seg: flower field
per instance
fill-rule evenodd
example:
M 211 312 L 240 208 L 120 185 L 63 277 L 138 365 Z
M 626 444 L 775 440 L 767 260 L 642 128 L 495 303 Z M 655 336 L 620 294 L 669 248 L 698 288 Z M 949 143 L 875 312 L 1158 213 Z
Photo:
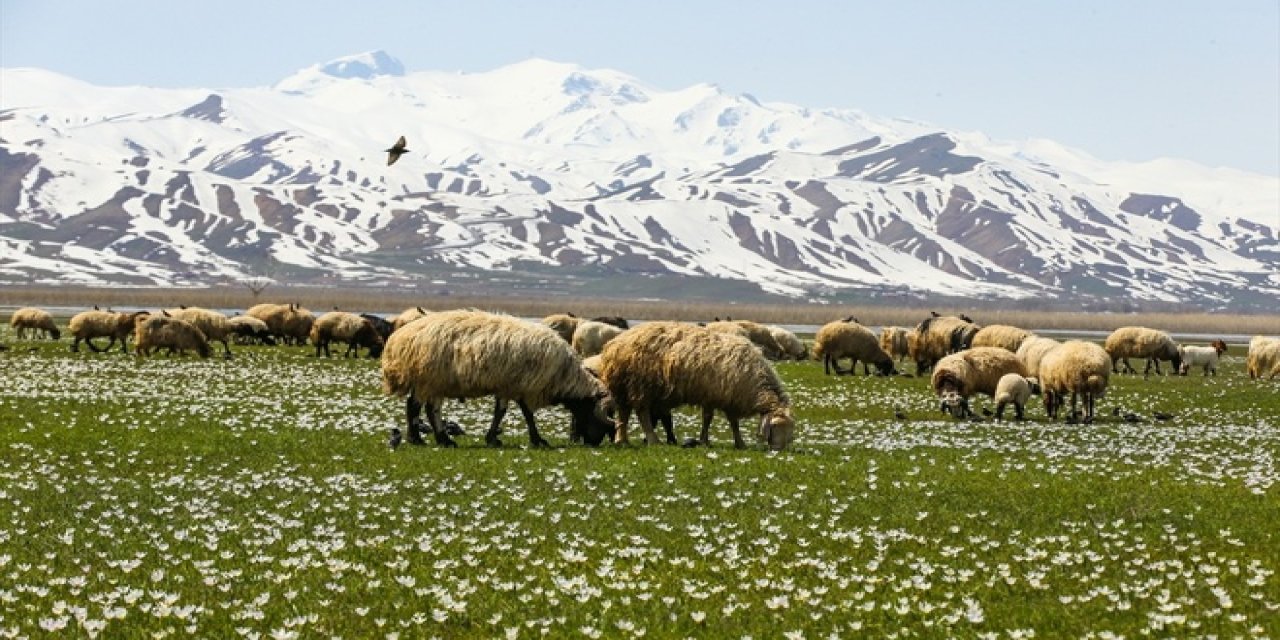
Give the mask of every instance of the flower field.
M 259 638 L 919 638 L 1280 637 L 1280 383 L 1248 380 L 1240 353 L 1228 354 L 1217 378 L 1114 376 L 1096 425 L 1049 423 L 1036 405 L 1025 422 L 957 422 L 941 414 L 924 378 L 824 377 L 819 362 L 778 364 L 798 417 L 797 441 L 788 451 L 735 450 L 722 417 L 712 429 L 713 448 L 566 445 L 567 413 L 542 410 L 539 424 L 554 448 L 529 450 L 518 411 L 507 415 L 503 449 L 483 446 L 491 401 L 449 402 L 443 412 L 464 426 L 459 449 L 387 445 L 387 430 L 402 420 L 402 403 L 382 396 L 376 360 L 314 359 L 310 348 L 237 347 L 234 360 L 69 353 L 66 342 L 12 341 L 0 357 L 0 637 Z M 679 437 L 695 434 L 692 412 L 676 416 Z M 1135 423 L 1111 416 L 1113 407 L 1141 416 Z

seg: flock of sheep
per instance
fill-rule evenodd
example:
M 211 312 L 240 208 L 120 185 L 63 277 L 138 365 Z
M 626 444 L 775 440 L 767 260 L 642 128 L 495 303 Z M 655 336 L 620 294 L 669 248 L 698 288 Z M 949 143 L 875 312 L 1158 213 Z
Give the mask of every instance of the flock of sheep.
M 795 437 L 790 400 L 771 361 L 810 358 L 805 342 L 787 329 L 741 320 L 703 323 L 647 322 L 633 328 L 621 317 L 582 318 L 558 313 L 535 323 L 477 310 L 431 312 L 416 306 L 391 319 L 332 310 L 319 316 L 295 304 L 259 304 L 235 316 L 193 307 L 127 313 L 94 309 L 74 315 L 67 326 L 76 352 L 83 341 L 93 352 L 109 352 L 118 341 L 126 353 L 130 336 L 140 357 L 162 348 L 171 354 L 191 351 L 209 358 L 212 343 L 221 343 L 223 355 L 231 358 L 230 342 L 313 345 L 316 356 L 329 356 L 331 343 L 345 343 L 347 357 L 361 353 L 380 358 L 384 392 L 404 399 L 407 441 L 421 444 L 426 429 L 440 446 L 455 445 L 440 409 L 449 398 L 494 397 L 494 414 L 485 441 L 499 446 L 500 424 L 512 401 L 521 409 L 532 446 L 547 445 L 537 429 L 535 411 L 549 405 L 561 405 L 571 414 L 570 438 L 591 445 L 627 441 L 631 413 L 636 415 L 648 444 L 658 443 L 654 423 L 663 425 L 667 443 L 676 443 L 671 412 L 682 406 L 701 409 L 701 435 L 685 443 L 709 445 L 709 428 L 716 411 L 727 417 L 736 447 L 746 446 L 738 428 L 745 417 L 758 421 L 756 436 L 774 450 L 783 450 Z M 1080 340 L 1057 341 L 1011 325 L 980 326 L 965 316 L 933 314 L 911 329 L 885 326 L 878 335 L 851 317 L 825 324 L 815 334 L 811 356 L 822 361 L 826 374 L 853 373 L 862 361 L 864 374 L 898 375 L 897 364 L 907 357 L 916 364 L 916 376 L 928 373 L 941 410 L 957 418 L 973 416 L 968 400 L 977 393 L 992 397 L 1000 420 L 1009 405 L 1021 420 L 1031 396 L 1041 392 L 1047 416 L 1057 420 L 1069 400 L 1065 421 L 1091 423 L 1113 372 L 1136 372 L 1128 359 L 1145 359 L 1144 377 L 1168 360 L 1173 371 L 1185 375 L 1193 366 L 1213 375 L 1227 344 L 1217 339 L 1207 346 L 1179 346 L 1166 332 L 1142 327 L 1120 327 L 1100 345 Z M 1258 336 L 1250 343 L 1245 370 L 1252 379 L 1280 375 L 1280 339 Z M 23 307 L 10 318 L 17 337 L 62 337 L 51 313 Z M 400 429 L 393 429 L 393 446 L 400 442 Z M 106 338 L 105 348 L 93 341 Z

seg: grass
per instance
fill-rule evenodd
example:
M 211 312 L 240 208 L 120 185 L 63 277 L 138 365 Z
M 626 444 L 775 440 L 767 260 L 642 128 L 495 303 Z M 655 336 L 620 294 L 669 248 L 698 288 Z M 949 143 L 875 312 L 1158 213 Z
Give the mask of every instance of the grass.
M 1218 377 L 1114 378 L 1098 425 L 1049 424 L 1037 406 L 1025 423 L 958 423 L 939 415 L 923 378 L 824 377 L 817 362 L 778 364 L 801 423 L 797 444 L 782 454 L 733 449 L 723 420 L 712 430 L 713 448 L 566 446 L 564 413 L 540 411 L 544 434 L 560 447 L 530 451 L 516 415 L 508 415 L 504 449 L 485 448 L 480 437 L 491 408 L 485 400 L 449 404 L 445 411 L 468 429 L 459 449 L 385 446 L 386 430 L 399 420 L 400 404 L 380 395 L 375 361 L 309 358 L 310 349 L 239 347 L 232 361 L 69 354 L 65 344 L 6 338 L 0 363 L 0 636 L 353 638 L 632 637 L 1274 637 L 1280 634 L 1280 395 L 1275 384 L 1247 380 L 1240 357 L 1227 357 Z M 1145 417 L 1134 425 L 1109 416 L 1113 406 Z M 676 416 L 681 437 L 694 433 L 694 415 Z M 1176 415 L 1166 423 L 1149 418 L 1156 409 Z

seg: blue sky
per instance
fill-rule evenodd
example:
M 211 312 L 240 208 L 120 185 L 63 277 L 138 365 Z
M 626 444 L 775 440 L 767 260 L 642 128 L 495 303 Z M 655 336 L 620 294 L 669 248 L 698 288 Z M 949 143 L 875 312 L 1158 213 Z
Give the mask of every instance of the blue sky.
M 911 118 L 953 130 L 977 130 L 999 139 L 1049 138 L 1108 160 L 1143 160 L 1171 156 L 1280 176 L 1280 3 L 1275 0 L 1141 0 L 824 2 L 807 0 L 780 2 L 665 0 L 634 2 L 547 0 L 520 2 L 369 2 L 238 0 L 211 2 L 64 0 L 3 0 L 0 4 L 0 67 L 42 67 L 98 84 L 213 88 L 269 85 L 300 68 L 354 53 L 383 48 L 413 70 L 482 71 L 532 57 L 619 70 L 664 90 L 710 81 L 731 92 L 814 107 L 853 107 L 877 116 Z

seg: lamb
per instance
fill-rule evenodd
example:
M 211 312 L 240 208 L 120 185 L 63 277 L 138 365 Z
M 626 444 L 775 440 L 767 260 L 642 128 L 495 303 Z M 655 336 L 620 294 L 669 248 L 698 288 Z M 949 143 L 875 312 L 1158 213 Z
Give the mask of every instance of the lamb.
M 286 344 L 303 345 L 309 338 L 310 330 L 315 320 L 315 316 L 310 311 L 295 304 L 278 304 L 264 303 L 252 307 L 246 310 L 246 315 L 257 318 L 265 322 L 276 337 Z
M 1220 355 L 1226 352 L 1227 346 L 1223 340 L 1218 339 L 1211 342 L 1210 346 L 1178 346 L 1179 354 L 1182 359 L 1182 363 L 1178 371 L 1179 375 L 1186 376 L 1192 366 L 1202 366 L 1206 376 L 1211 373 L 1216 376 L 1216 371 Z
M 783 449 L 793 440 L 795 425 L 789 399 L 772 365 L 750 341 L 738 336 L 683 323 L 650 322 L 630 330 L 609 343 L 601 354 L 601 375 L 618 409 L 615 443 L 626 443 L 628 422 L 632 411 L 637 413 L 649 445 L 657 442 L 652 423 L 652 415 L 688 404 L 700 407 L 702 412 L 701 444 L 710 445 L 709 429 L 716 410 L 722 411 L 728 419 L 736 448 L 745 447 L 739 428 L 741 418 L 751 415 L 761 416 L 758 435 L 774 451 Z
M 245 315 L 236 315 L 227 319 L 233 334 L 237 336 L 236 341 L 241 344 L 251 344 L 255 342 L 273 347 L 276 343 L 267 324 L 260 319 Z
M 140 317 L 148 315 L 147 310 L 129 313 L 95 310 L 77 313 L 69 322 L 69 330 L 73 337 L 71 352 L 78 352 L 81 340 L 94 352 L 109 352 L 118 339 L 121 344 L 121 351 L 127 354 L 127 339 L 134 331 Z M 109 337 L 110 341 L 105 348 L 100 349 L 91 340 L 98 337 Z
M 1042 388 L 1046 411 L 1051 419 L 1055 419 L 1064 402 L 1067 394 L 1071 396 L 1071 408 L 1070 417 L 1074 420 L 1078 414 L 1076 408 L 1077 398 L 1082 397 L 1084 405 L 1083 423 L 1094 421 L 1096 400 L 1105 394 L 1113 364 L 1113 357 L 1108 351 L 1094 343 L 1078 340 L 1071 340 L 1046 353 L 1040 364 L 1039 378 Z
M 495 416 L 486 437 L 488 444 L 497 446 L 500 423 L 511 400 L 516 401 L 526 421 L 532 446 L 547 446 L 537 429 L 533 411 L 552 404 L 563 405 L 571 414 L 570 434 L 581 434 L 585 443 L 596 446 L 612 433 L 613 424 L 601 413 L 607 397 L 603 383 L 585 369 L 571 346 L 548 327 L 525 322 L 509 316 L 477 311 L 458 310 L 433 313 L 393 333 L 382 355 L 382 385 L 386 394 L 406 398 L 407 438 L 410 443 L 423 444 L 418 413 L 424 411 L 436 442 L 443 446 L 457 446 L 443 429 L 437 408 L 444 399 L 496 395 Z
M 1123 363 L 1125 373 L 1136 373 L 1128 361 L 1129 357 L 1147 358 L 1147 364 L 1144 370 L 1144 379 L 1148 377 L 1153 364 L 1157 375 L 1161 375 L 1159 360 L 1169 360 L 1175 372 L 1181 367 L 1181 357 L 1178 351 L 1178 346 L 1168 334 L 1162 331 L 1141 327 L 1123 327 L 1116 330 L 1108 336 L 1103 346 L 1112 359 L 1112 373 L 1119 373 L 1118 363 Z
M 152 349 L 159 348 L 167 348 L 170 356 L 176 351 L 181 355 L 188 349 L 195 350 L 201 358 L 209 358 L 211 351 L 204 333 L 192 323 L 163 313 L 156 315 L 152 315 L 138 322 L 136 329 L 136 352 L 139 357 L 149 356 Z
M 970 340 L 977 330 L 976 325 L 954 316 L 933 316 L 921 322 L 908 337 L 909 356 L 917 364 L 917 375 L 921 375 L 935 366 L 938 361 L 947 355 L 968 347 L 966 340 Z
M 1255 336 L 1250 343 L 1246 361 L 1246 371 L 1251 379 L 1261 379 L 1264 375 L 1273 380 L 1280 373 L 1280 339 L 1261 336 Z
M 392 332 L 396 331 L 405 325 L 418 319 L 426 316 L 431 312 L 420 306 L 416 306 L 405 310 L 398 315 L 392 322 Z
M 765 357 L 771 360 L 780 360 L 783 356 L 783 351 L 776 341 L 768 326 L 748 320 L 726 321 L 707 323 L 706 328 L 713 331 L 718 331 L 745 336 L 762 351 Z
M 931 380 L 931 386 L 937 396 L 941 398 L 941 410 L 957 418 L 973 415 L 969 407 L 968 398 L 979 393 L 994 397 L 1001 378 L 1011 372 L 1026 377 L 1026 371 L 1016 355 L 1003 348 L 991 347 L 977 347 L 941 358 L 935 366 Z
M 606 343 L 620 335 L 624 330 L 614 325 L 598 321 L 590 320 L 579 323 L 573 335 L 571 343 L 575 351 L 583 358 L 589 357 L 600 353 Z
M 581 319 L 570 313 L 564 313 L 560 314 L 554 314 L 547 316 L 542 319 L 542 324 L 554 330 L 563 338 L 566 343 L 572 343 L 573 336 Z
M 820 328 L 815 337 L 814 352 L 815 357 L 822 360 L 825 374 L 830 375 L 833 368 L 837 375 L 854 372 L 859 361 L 864 362 L 864 374 L 868 363 L 876 366 L 878 375 L 891 375 L 896 373 L 893 360 L 881 347 L 877 338 L 872 332 L 860 324 L 842 321 L 835 321 L 828 323 Z M 848 357 L 852 359 L 850 371 L 842 371 L 839 366 L 839 359 Z
M 999 379 L 993 400 L 996 404 L 995 416 L 997 420 L 1003 420 L 1004 409 L 1009 404 L 1013 404 L 1015 411 L 1015 418 L 1020 421 L 1024 419 L 1024 407 L 1031 396 L 1039 393 L 1039 384 L 1037 378 L 1028 378 L 1015 373 L 1009 373 Z
M 28 307 L 16 310 L 12 315 L 10 321 L 11 327 L 16 330 L 16 337 L 21 340 L 26 338 L 27 331 L 31 330 L 33 335 L 39 337 L 48 337 L 54 340 L 59 340 L 61 334 L 51 314 L 43 309 Z
M 309 337 L 316 350 L 315 357 L 320 357 L 322 351 L 326 358 L 331 356 L 329 345 L 335 341 L 347 343 L 348 347 L 344 357 L 359 356 L 359 347 L 366 347 L 370 358 L 378 357 L 383 350 L 384 341 L 372 323 L 367 319 L 353 313 L 338 311 L 333 311 L 324 314 L 313 323 Z
M 1044 355 L 1061 344 L 1059 340 L 1032 335 L 1025 339 L 1018 348 L 1016 355 L 1023 364 L 1029 376 L 1037 377 L 1041 361 Z
M 908 332 L 905 328 L 896 326 L 887 326 L 882 328 L 879 338 L 879 342 L 881 349 L 891 356 L 899 363 L 909 354 Z
M 220 312 L 198 307 L 184 307 L 176 309 L 171 309 L 164 311 L 167 315 L 190 323 L 202 332 L 208 342 L 221 342 L 224 348 L 224 354 L 225 358 L 231 358 L 232 354 L 229 348 L 229 340 L 235 333 L 234 327 L 230 323 L 228 318 Z
M 788 359 L 800 361 L 807 359 L 808 352 L 807 348 L 801 339 L 794 333 L 780 326 L 773 325 L 768 327 L 776 343 L 781 351 L 784 359 Z
M 985 346 L 1000 347 L 1016 353 L 1023 342 L 1033 335 L 1030 331 L 1010 325 L 990 325 L 980 329 L 974 335 L 971 342 L 972 347 Z

